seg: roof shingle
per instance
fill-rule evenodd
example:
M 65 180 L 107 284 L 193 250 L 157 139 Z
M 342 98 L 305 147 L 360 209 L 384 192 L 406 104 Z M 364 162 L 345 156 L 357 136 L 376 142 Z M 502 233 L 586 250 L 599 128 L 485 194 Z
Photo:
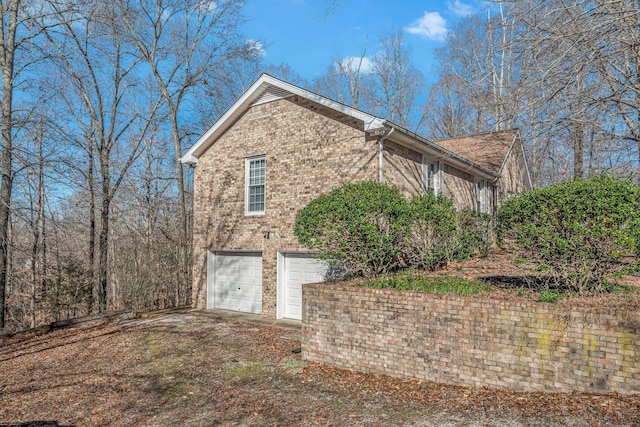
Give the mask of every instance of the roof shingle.
M 434 143 L 477 164 L 478 165 L 492 171 L 499 172 L 513 142 L 517 134 L 518 129 L 509 129 L 511 130 L 500 131 L 477 135 L 434 141 Z

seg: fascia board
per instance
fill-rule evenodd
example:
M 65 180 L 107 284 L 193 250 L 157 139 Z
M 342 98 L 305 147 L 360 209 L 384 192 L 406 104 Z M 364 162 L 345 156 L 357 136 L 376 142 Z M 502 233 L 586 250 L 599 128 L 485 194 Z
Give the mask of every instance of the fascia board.
M 499 174 L 501 175 L 503 171 L 509 157 L 510 156 L 518 138 L 518 132 L 517 132 L 512 142 L 511 143 L 507 153 L 504 159 L 499 170 Z
M 384 122 L 382 119 L 376 117 L 301 88 L 275 78 L 263 73 L 244 93 L 194 144 L 180 159 L 182 163 L 195 165 L 198 159 L 210 146 L 216 138 L 228 128 L 233 121 L 246 111 L 254 100 L 258 98 L 267 87 L 272 86 L 278 87 L 291 93 L 355 118 L 363 122 L 365 131 L 382 127 Z

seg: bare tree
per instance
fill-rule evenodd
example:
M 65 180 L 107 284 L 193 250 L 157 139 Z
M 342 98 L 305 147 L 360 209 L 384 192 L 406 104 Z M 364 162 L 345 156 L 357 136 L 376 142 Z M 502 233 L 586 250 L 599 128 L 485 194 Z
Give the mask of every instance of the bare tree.
M 303 88 L 309 88 L 311 87 L 310 83 L 292 68 L 289 64 L 285 63 L 281 63 L 277 65 L 270 64 L 265 68 L 265 72 L 275 77 L 293 84 Z
M 14 174 L 13 166 L 14 152 L 14 140 L 17 129 L 14 114 L 14 94 L 16 86 L 21 82 L 21 78 L 37 59 L 26 54 L 33 48 L 33 40 L 39 36 L 39 31 L 31 25 L 32 20 L 45 14 L 47 2 L 26 5 L 20 0 L 2 0 L 0 4 L 1 19 L 0 26 L 1 31 L 0 50 L 0 71 L 2 75 L 2 99 L 0 103 L 2 111 L 0 122 L 2 141 L 2 152 L 0 156 L 0 166 L 2 176 L 0 186 L 0 330 L 5 326 L 5 303 L 8 278 L 9 230 L 10 226 L 11 204 Z
M 209 0 L 152 0 L 148 1 L 134 0 L 117 0 L 117 6 L 126 26 L 125 35 L 129 38 L 152 75 L 167 111 L 167 120 L 170 125 L 174 151 L 174 164 L 177 183 L 179 222 L 178 256 L 179 260 L 179 283 L 176 304 L 183 305 L 189 302 L 191 246 L 190 241 L 190 221 L 185 186 L 185 176 L 181 160 L 183 142 L 188 134 L 190 122 L 186 119 L 190 113 L 188 99 L 205 90 L 207 85 L 215 85 L 216 70 L 226 69 L 226 64 L 238 58 L 244 61 L 251 59 L 252 49 L 258 49 L 255 44 L 247 44 L 240 35 L 239 28 L 243 21 L 240 11 L 244 2 L 240 0 L 224 0 L 213 3 Z
M 16 39 L 16 35 L 20 17 L 20 0 L 2 1 L 1 5 L 2 9 L 2 41 L 0 45 L 0 63 L 2 75 L 2 116 L 0 125 L 2 129 L 2 155 L 1 160 L 2 176 L 0 192 L 0 329 L 5 327 L 5 293 L 7 282 L 8 234 L 13 173 L 12 169 L 13 109 L 13 98 L 15 71 L 14 66 L 16 51 L 19 47 L 20 42 Z
M 486 18 L 472 16 L 462 19 L 447 36 L 447 44 L 443 47 L 435 50 L 439 63 L 440 75 L 445 81 L 436 86 L 450 86 L 455 83 L 456 92 L 463 95 L 459 99 L 466 102 L 476 112 L 472 116 L 465 115 L 466 120 L 475 120 L 457 127 L 475 133 L 512 128 L 516 122 L 521 108 L 521 100 L 527 87 L 523 83 L 526 78 L 526 56 L 519 55 L 514 50 L 514 41 L 519 34 L 513 18 L 500 7 L 498 15 L 492 15 L 489 9 Z
M 547 1 L 531 0 L 509 4 L 513 14 L 528 31 L 525 42 L 534 55 L 547 58 L 541 65 L 545 69 L 540 71 L 548 88 L 553 91 L 552 96 L 573 90 L 577 87 L 554 77 L 581 75 L 589 84 L 589 88 L 579 90 L 585 105 L 597 107 L 599 114 L 586 119 L 588 126 L 592 126 L 598 133 L 608 132 L 617 142 L 618 149 L 627 154 L 619 160 L 628 163 L 635 163 L 637 176 L 640 181 L 640 62 L 640 34 L 637 29 L 640 18 L 640 6 L 637 0 L 559 0 Z M 582 124 L 578 124 L 573 139 L 589 133 L 581 130 Z M 576 123 L 581 123 L 586 120 L 578 117 Z M 579 157 L 582 147 L 576 146 Z M 575 169 L 580 175 L 580 166 Z M 572 82 L 579 85 L 578 79 Z M 630 143 L 626 148 L 624 142 Z M 632 157 L 635 150 L 635 161 Z
M 381 35 L 378 39 L 381 48 L 373 57 L 369 74 L 371 87 L 368 94 L 368 110 L 401 126 L 416 131 L 420 126 L 421 118 L 416 107 L 417 98 L 426 88 L 423 75 L 413 64 L 410 57 L 411 49 L 404 43 L 402 31 L 393 31 Z
M 410 48 L 403 40 L 403 34 L 400 30 L 380 35 L 378 39 L 380 48 L 372 57 L 367 57 L 366 46 L 358 56 L 343 58 L 336 57 L 326 73 L 314 80 L 313 85 L 315 91 L 339 102 L 384 118 L 416 131 L 420 128 L 422 116 L 416 112 L 417 98 L 425 88 L 424 77 L 413 65 L 410 58 Z
M 334 58 L 326 73 L 318 77 L 314 80 L 313 85 L 315 91 L 339 102 L 357 109 L 360 108 L 361 101 L 360 99 L 368 80 L 368 66 L 369 60 L 366 56 L 366 45 L 358 57 L 339 58 L 339 57 Z
M 472 109 L 463 83 L 459 82 L 457 76 L 446 72 L 441 74 L 437 82 L 431 86 L 427 100 L 423 107 L 423 122 L 432 138 L 437 139 L 446 139 L 470 134 L 476 128 L 475 124 L 481 121 L 479 117 L 484 112 Z
M 74 12 L 73 20 L 61 10 L 54 18 L 60 20 L 57 32 L 44 30 L 51 50 L 51 59 L 63 72 L 79 102 L 68 104 L 73 108 L 81 108 L 84 114 L 75 116 L 88 122 L 90 130 L 90 143 L 95 142 L 95 157 L 99 179 L 100 219 L 98 239 L 97 312 L 107 310 L 109 228 L 110 224 L 111 203 L 129 168 L 140 154 L 140 147 L 161 103 L 160 99 L 148 110 L 143 110 L 135 101 L 135 70 L 139 62 L 133 55 L 123 36 L 125 29 L 121 27 L 119 10 L 111 4 L 92 3 Z

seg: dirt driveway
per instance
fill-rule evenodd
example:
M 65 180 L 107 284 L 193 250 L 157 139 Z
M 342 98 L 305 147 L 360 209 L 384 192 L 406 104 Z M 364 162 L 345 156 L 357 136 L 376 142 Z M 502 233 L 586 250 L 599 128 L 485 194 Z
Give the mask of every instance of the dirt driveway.
M 231 426 L 356 425 L 379 426 L 570 426 L 640 425 L 640 396 L 524 393 L 510 393 L 397 379 L 376 375 L 351 373 L 315 364 L 305 364 L 292 350 L 300 348 L 299 335 L 296 331 L 189 313 L 180 313 L 151 319 L 60 330 L 45 335 L 0 341 L 0 426 Z

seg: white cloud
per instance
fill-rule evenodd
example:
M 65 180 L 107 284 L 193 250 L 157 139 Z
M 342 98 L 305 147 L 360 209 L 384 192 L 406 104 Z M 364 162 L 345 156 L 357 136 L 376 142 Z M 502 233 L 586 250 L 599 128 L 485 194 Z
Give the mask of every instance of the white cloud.
M 249 54 L 264 57 L 266 56 L 266 50 L 262 42 L 252 39 L 247 39 L 245 43 L 245 48 Z
M 215 13 L 217 10 L 218 6 L 216 1 L 206 0 L 199 0 L 197 4 L 197 8 L 201 11 L 207 13 Z
M 361 57 L 349 56 L 341 59 L 341 64 L 342 68 L 346 70 L 350 70 L 354 72 L 360 69 L 360 73 L 368 73 L 371 69 L 372 65 L 372 61 L 366 57 Z
M 473 5 L 465 3 L 459 0 L 452 1 L 447 1 L 448 11 L 452 14 L 458 16 L 463 17 L 471 15 L 475 13 L 475 8 Z
M 207 0 L 205 0 L 206 9 L 211 13 L 213 13 L 217 11 L 218 7 L 218 5 L 216 1 L 213 1 L 207 2 Z M 208 2 L 208 6 L 207 4 Z
M 439 12 L 429 12 L 425 11 L 423 16 L 404 29 L 405 31 L 412 34 L 415 34 L 428 39 L 439 40 L 444 40 L 445 37 L 448 31 L 446 28 L 446 20 L 441 16 Z

